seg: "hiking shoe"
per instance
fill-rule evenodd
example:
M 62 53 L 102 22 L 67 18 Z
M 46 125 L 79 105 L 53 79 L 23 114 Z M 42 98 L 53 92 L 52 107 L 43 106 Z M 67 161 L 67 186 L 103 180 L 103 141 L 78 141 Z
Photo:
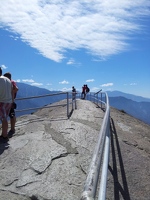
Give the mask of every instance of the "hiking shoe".
M 10 130 L 8 133 L 8 137 L 11 138 L 15 132 L 15 130 Z
M 5 143 L 9 141 L 9 138 L 7 137 L 3 137 L 1 134 L 0 138 L 0 142 L 1 140 L 4 144 Z

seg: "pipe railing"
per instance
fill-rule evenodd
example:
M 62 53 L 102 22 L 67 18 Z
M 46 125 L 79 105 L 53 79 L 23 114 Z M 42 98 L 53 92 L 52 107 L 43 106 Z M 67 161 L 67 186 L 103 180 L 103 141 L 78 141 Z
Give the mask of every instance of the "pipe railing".
M 103 104 L 104 106 L 105 113 L 104 117 L 100 131 L 99 135 L 98 142 L 95 149 L 91 163 L 88 174 L 85 184 L 83 194 L 82 192 L 81 200 L 94 200 L 96 196 L 97 193 L 99 193 L 98 198 L 98 200 L 105 200 L 106 196 L 107 173 L 108 167 L 109 153 L 110 129 L 110 125 L 109 123 L 110 119 L 110 115 L 109 100 L 107 94 L 103 92 L 102 93 L 101 90 L 96 93 L 92 94 L 92 93 L 87 94 L 87 99 L 98 105 L 103 109 Z M 77 109 L 76 98 L 81 98 L 81 93 L 63 92 L 59 93 L 57 93 L 44 95 L 29 97 L 21 98 L 17 98 L 16 101 L 22 100 L 26 100 L 35 98 L 39 98 L 65 94 L 66 96 L 67 103 L 65 104 L 43 106 L 41 107 L 31 108 L 20 110 L 16 110 L 16 112 L 20 112 L 32 110 L 36 110 L 42 108 L 52 107 L 63 106 L 67 106 L 67 117 L 69 118 L 70 114 L 69 109 L 69 105 L 72 104 L 72 110 Z M 98 183 L 99 179 L 100 181 L 100 185 L 99 192 L 97 191 Z M 99 177 L 101 164 L 102 164 L 102 169 L 101 178 L 100 175 Z M 105 95 L 105 97 L 102 96 Z M 103 161 L 102 159 L 103 156 Z
M 63 106 L 67 106 L 67 115 L 68 119 L 70 115 L 69 108 L 69 104 L 72 104 L 72 110 L 75 109 L 77 109 L 76 98 L 76 93 L 74 94 L 70 92 L 63 92 L 59 93 L 56 93 L 43 95 L 35 96 L 20 98 L 16 98 L 15 101 L 29 100 L 30 99 L 41 98 L 53 96 L 64 95 L 66 95 L 66 98 L 63 98 L 67 100 L 67 103 L 66 104 L 52 105 L 45 106 L 43 107 L 44 106 L 39 107 L 29 108 L 18 110 L 17 108 L 16 112 L 21 112 L 37 110 L 43 108 L 54 107 Z
M 98 182 L 100 179 L 100 184 L 99 191 L 98 200 L 105 200 L 106 198 L 106 192 L 107 176 L 108 166 L 109 154 L 110 134 L 110 114 L 109 101 L 108 97 L 106 93 L 101 93 L 101 91 L 97 92 L 99 93 L 96 93 L 90 97 L 92 102 L 93 101 L 96 102 L 98 104 L 104 104 L 105 108 L 105 113 L 104 117 L 100 131 L 97 145 L 96 145 L 95 149 L 90 166 L 87 178 L 85 182 L 84 189 L 83 194 L 82 192 L 81 200 L 94 200 L 98 191 Z M 102 101 L 102 94 L 105 94 L 106 100 L 106 102 Z M 100 169 L 102 163 L 102 172 L 100 176 Z M 100 95 L 100 97 L 97 96 Z

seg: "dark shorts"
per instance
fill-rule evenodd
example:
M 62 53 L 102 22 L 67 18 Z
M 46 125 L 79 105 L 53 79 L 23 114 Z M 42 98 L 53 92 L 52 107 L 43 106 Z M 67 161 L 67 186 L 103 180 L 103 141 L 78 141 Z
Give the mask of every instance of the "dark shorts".
M 16 103 L 13 103 L 9 113 L 9 117 L 12 118 L 15 116 Z
M 15 110 L 12 108 L 11 108 L 9 113 L 9 117 L 12 118 L 15 116 Z

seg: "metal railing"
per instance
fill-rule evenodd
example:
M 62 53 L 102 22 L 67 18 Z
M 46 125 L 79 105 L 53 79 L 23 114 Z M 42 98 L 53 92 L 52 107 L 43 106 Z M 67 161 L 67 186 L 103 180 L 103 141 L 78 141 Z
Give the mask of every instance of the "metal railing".
M 101 90 L 96 93 L 92 94 L 93 93 L 89 93 L 86 97 L 86 99 L 91 101 L 96 104 L 100 106 L 105 112 L 104 118 L 102 124 L 99 135 L 98 142 L 95 149 L 91 163 L 89 170 L 89 172 L 85 183 L 84 190 L 81 197 L 81 200 L 94 200 L 96 196 L 97 192 L 98 194 L 98 200 L 105 200 L 106 198 L 106 193 L 107 175 L 109 156 L 110 131 L 110 115 L 109 100 L 107 94 L 103 92 L 102 93 Z M 33 108 L 29 108 L 20 110 L 16 110 L 16 112 L 21 112 L 25 111 L 41 109 L 49 107 L 66 106 L 67 108 L 67 115 L 68 119 L 70 117 L 70 113 L 75 109 L 77 109 L 77 105 L 76 100 L 77 98 L 81 98 L 81 93 L 63 92 L 59 93 L 58 93 L 43 95 L 30 97 L 22 98 L 17 98 L 16 101 L 25 100 L 36 98 L 41 98 L 51 96 L 62 95 L 66 95 L 64 99 L 66 99 L 66 103 L 64 104 L 51 105 Z M 70 111 L 69 107 L 70 103 L 72 106 L 72 110 Z M 102 169 L 101 176 L 99 176 L 101 167 L 102 164 Z M 100 181 L 100 186 L 98 192 L 98 181 Z
M 110 115 L 109 100 L 107 94 L 100 91 L 90 96 L 90 100 L 99 105 L 99 104 L 104 105 L 105 111 L 104 119 L 103 120 L 99 135 L 98 142 L 95 149 L 90 166 L 87 178 L 85 183 L 84 190 L 81 197 L 81 200 L 94 200 L 96 197 L 97 192 L 99 193 L 98 196 L 98 200 L 104 200 L 106 199 L 106 195 L 107 175 L 108 169 L 109 155 L 110 135 Z M 98 181 L 100 181 L 99 192 L 98 189 Z M 101 164 L 102 166 L 102 171 L 100 176 L 100 174 Z M 105 97 L 102 96 L 105 95 Z M 105 101 L 102 100 L 105 99 Z
M 59 92 L 61 93 L 56 93 L 44 95 L 34 96 L 22 98 L 16 98 L 15 101 L 29 100 L 30 99 L 40 98 L 56 96 L 65 95 L 64 99 L 66 99 L 66 103 L 65 104 L 53 105 L 48 105 L 43 107 L 43 106 L 31 108 L 29 108 L 18 110 L 17 108 L 16 112 L 34 111 L 37 110 L 45 108 L 51 107 L 66 106 L 67 116 L 69 119 L 70 113 L 71 113 L 73 109 L 77 109 L 76 98 L 76 94 L 74 99 L 74 93 L 70 92 Z M 70 103 L 72 105 L 72 109 L 70 112 L 69 107 Z

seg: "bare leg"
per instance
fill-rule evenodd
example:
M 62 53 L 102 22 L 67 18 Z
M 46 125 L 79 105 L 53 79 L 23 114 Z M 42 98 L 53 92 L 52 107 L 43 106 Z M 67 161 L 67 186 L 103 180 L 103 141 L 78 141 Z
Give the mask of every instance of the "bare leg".
M 7 119 L 3 119 L 2 122 L 2 135 L 3 137 L 7 137 L 8 123 Z

